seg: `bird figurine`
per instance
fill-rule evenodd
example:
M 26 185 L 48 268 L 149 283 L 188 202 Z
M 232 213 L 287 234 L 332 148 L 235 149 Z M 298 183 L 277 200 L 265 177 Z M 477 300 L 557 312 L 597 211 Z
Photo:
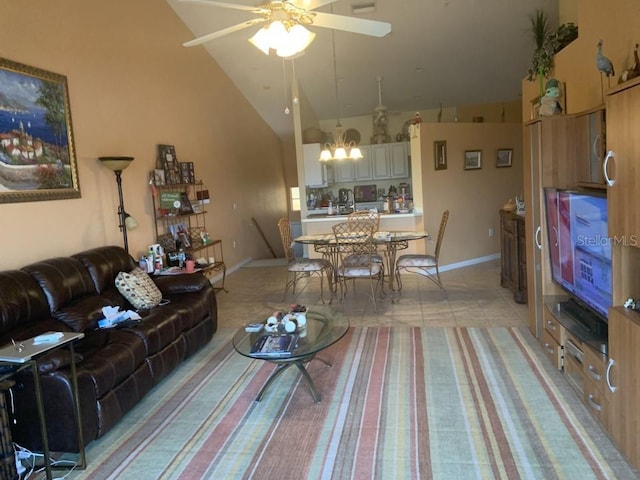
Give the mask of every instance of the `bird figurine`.
M 607 78 L 615 75 L 614 68 L 612 63 L 610 59 L 602 55 L 602 45 L 604 41 L 600 40 L 597 45 L 598 48 L 597 53 L 597 66 L 599 71 L 606 74 Z
M 420 113 L 418 112 L 417 111 L 412 122 L 412 124 L 416 125 L 417 124 L 422 123 L 422 119 Z

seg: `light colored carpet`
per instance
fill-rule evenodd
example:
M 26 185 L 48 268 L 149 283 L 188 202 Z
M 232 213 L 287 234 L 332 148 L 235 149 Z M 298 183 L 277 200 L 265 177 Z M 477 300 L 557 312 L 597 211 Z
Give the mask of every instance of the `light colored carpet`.
M 67 478 L 84 479 L 364 479 L 483 479 L 506 478 L 553 479 L 637 479 L 558 373 L 547 366 L 528 333 L 515 328 L 452 328 L 378 327 L 350 329 L 346 337 L 319 356 L 334 364 L 330 369 L 317 360 L 307 366 L 322 396 L 322 402 L 314 404 L 307 388 L 293 369 L 286 371 L 270 388 L 260 404 L 253 400 L 275 366 L 238 355 L 229 343 L 233 329 L 221 329 L 210 344 L 163 381 L 107 435 L 88 446 L 88 469 L 73 473 Z

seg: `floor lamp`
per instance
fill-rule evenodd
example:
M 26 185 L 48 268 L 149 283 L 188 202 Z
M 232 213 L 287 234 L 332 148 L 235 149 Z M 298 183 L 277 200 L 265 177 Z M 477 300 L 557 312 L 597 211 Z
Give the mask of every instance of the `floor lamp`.
M 119 221 L 119 227 L 123 235 L 124 247 L 128 253 L 127 229 L 133 229 L 137 227 L 137 223 L 135 219 L 125 211 L 123 199 L 121 174 L 130 164 L 134 159 L 134 157 L 126 157 L 122 156 L 118 157 L 98 157 L 103 166 L 113 171 L 116 177 L 119 197 L 118 215 Z

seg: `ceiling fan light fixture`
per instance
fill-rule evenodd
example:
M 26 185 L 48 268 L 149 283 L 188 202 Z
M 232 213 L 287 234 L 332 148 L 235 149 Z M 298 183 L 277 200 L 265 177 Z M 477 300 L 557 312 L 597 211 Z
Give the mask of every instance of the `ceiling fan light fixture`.
M 289 27 L 284 21 L 277 20 L 270 23 L 268 27 L 261 28 L 249 41 L 251 43 L 268 56 L 271 49 L 275 50 L 277 55 L 284 58 L 290 57 L 303 51 L 311 44 L 315 37 L 315 33 L 311 32 L 302 25 L 297 23 Z

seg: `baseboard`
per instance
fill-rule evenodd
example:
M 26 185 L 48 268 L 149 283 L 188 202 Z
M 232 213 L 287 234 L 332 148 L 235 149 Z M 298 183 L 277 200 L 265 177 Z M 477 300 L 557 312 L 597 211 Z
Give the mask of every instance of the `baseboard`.
M 439 269 L 440 272 L 462 268 L 487 262 L 495 260 L 500 258 L 500 252 L 495 254 L 487 255 L 488 256 L 479 257 L 450 264 L 440 266 Z
M 232 273 L 241 268 L 245 265 L 253 261 L 253 257 L 248 257 L 250 258 L 245 259 L 238 263 L 232 266 L 227 266 L 226 275 L 227 277 Z M 214 284 L 221 281 L 223 277 L 222 273 L 215 275 L 209 278 L 210 283 Z

